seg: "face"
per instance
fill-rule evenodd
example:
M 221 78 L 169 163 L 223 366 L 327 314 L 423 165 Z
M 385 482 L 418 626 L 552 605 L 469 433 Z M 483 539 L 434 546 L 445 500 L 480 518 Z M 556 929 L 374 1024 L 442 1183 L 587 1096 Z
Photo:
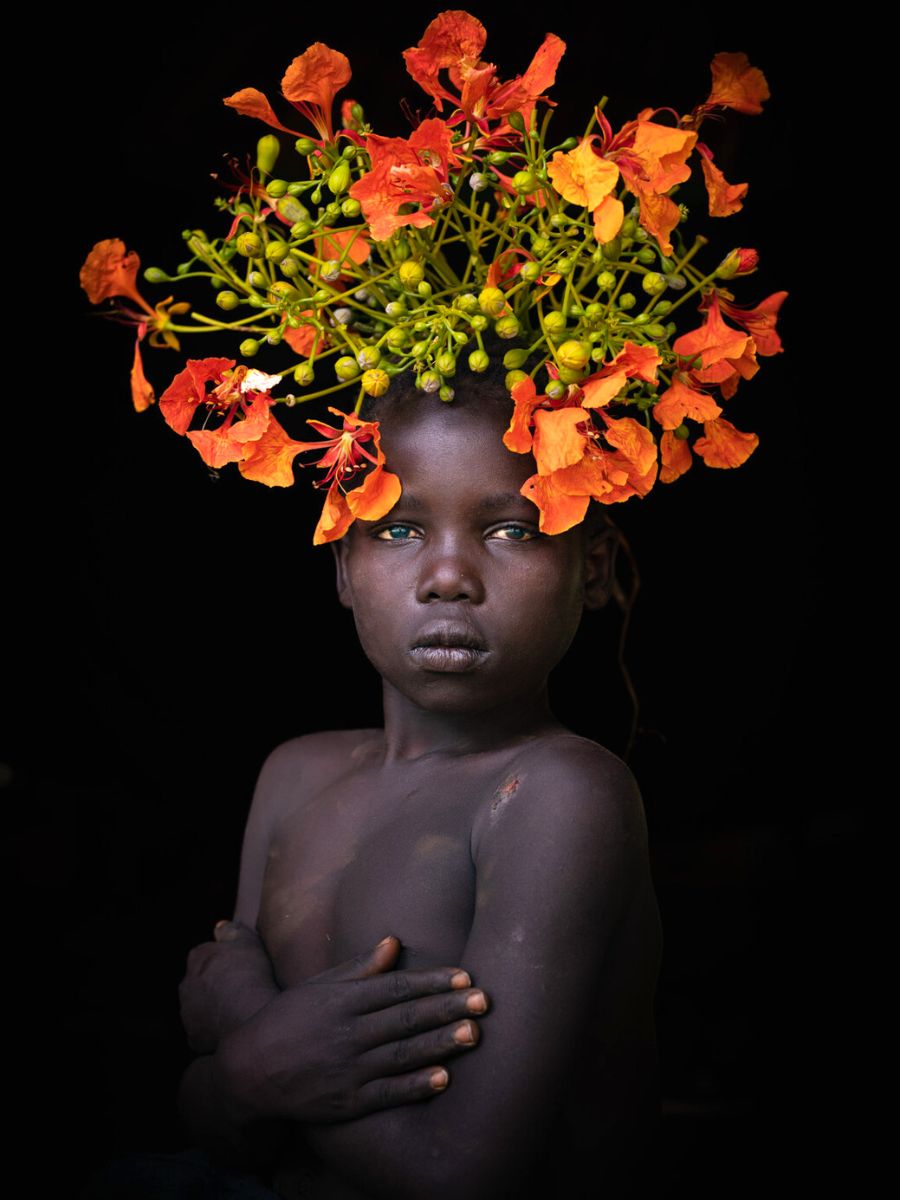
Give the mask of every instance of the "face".
M 390 409 L 380 424 L 387 468 L 400 476 L 403 492 L 393 510 L 379 521 L 356 520 L 344 538 L 334 543 L 340 600 L 352 609 L 363 650 L 383 678 L 412 702 L 433 712 L 464 713 L 486 712 L 536 695 L 572 641 L 586 602 L 593 607 L 600 551 L 590 552 L 582 525 L 557 536 L 539 534 L 538 509 L 518 491 L 535 468 L 533 457 L 507 451 L 501 440 L 509 415 L 495 404 L 443 405 L 436 397 L 412 397 Z

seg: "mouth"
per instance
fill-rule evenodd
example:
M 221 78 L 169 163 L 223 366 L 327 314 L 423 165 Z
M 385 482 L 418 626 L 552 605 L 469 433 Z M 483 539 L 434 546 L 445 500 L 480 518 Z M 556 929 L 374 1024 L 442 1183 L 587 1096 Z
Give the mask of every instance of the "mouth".
M 487 658 L 490 652 L 484 641 L 471 627 L 462 624 L 442 623 L 429 626 L 419 634 L 408 652 L 415 661 L 427 670 L 445 673 L 463 673 L 473 670 Z

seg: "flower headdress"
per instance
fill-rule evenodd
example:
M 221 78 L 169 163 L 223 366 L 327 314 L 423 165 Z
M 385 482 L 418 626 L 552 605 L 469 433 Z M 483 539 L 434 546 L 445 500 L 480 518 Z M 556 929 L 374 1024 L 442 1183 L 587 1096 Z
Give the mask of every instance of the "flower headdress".
M 412 372 L 417 387 L 451 403 L 456 374 L 489 368 L 488 337 L 510 341 L 502 360 L 515 409 L 503 440 L 509 451 L 534 454 L 537 470 L 521 491 L 539 507 L 541 531 L 558 534 L 584 519 L 591 499 L 611 505 L 681 477 L 697 455 L 710 467 L 735 467 L 745 462 L 759 441 L 722 415 L 741 382 L 758 372 L 758 358 L 781 352 L 776 322 L 785 291 L 746 308 L 735 304 L 731 281 L 756 270 L 756 250 L 736 248 L 709 270 L 697 264 L 706 236 L 686 236 L 687 208 L 674 197 L 699 164 L 712 218 L 739 212 L 749 185 L 728 183 L 699 134 L 705 118 L 725 108 L 756 114 L 770 94 L 764 76 L 741 52 L 715 55 L 710 94 L 687 114 L 647 107 L 615 131 L 600 100 L 581 134 L 554 143 L 547 135 L 553 104 L 547 97 L 566 45 L 548 33 L 523 75 L 504 82 L 482 57 L 487 31 L 470 13 L 441 12 L 404 56 L 409 73 L 433 100 L 434 114 L 418 121 L 408 137 L 384 137 L 369 128 L 362 105 L 346 97 L 335 115 L 335 98 L 352 79 L 346 56 L 317 42 L 292 61 L 282 80 L 282 95 L 301 118 L 284 124 L 264 93 L 247 86 L 224 103 L 295 139 L 281 176 L 274 170 L 285 149 L 273 132 L 259 138 L 255 165 L 233 165 L 237 182 L 225 184 L 212 237 L 200 228 L 184 232 L 189 258 L 172 274 L 150 267 L 143 279 L 165 285 L 202 277 L 212 286 L 217 316 L 170 297 L 151 306 L 137 289 L 138 255 L 116 238 L 96 243 L 81 270 L 81 283 L 93 304 L 112 299 L 118 316 L 137 326 L 131 393 L 138 411 L 156 402 L 143 368 L 140 341 L 180 350 L 179 335 L 215 327 L 231 332 L 243 361 L 272 346 L 273 375 L 231 358 L 190 359 L 158 399 L 166 423 L 190 440 L 211 469 L 235 462 L 244 477 L 273 486 L 290 486 L 297 455 L 319 450 L 327 499 L 313 539 L 316 544 L 341 538 L 356 517 L 374 520 L 391 510 L 402 490 L 380 447 L 378 421 L 359 417 L 364 398 L 384 395 L 397 375 Z M 295 441 L 273 413 L 349 390 L 356 396 L 351 413 L 328 405 L 339 424 L 308 420 L 324 442 Z M 273 395 L 291 374 L 290 391 Z

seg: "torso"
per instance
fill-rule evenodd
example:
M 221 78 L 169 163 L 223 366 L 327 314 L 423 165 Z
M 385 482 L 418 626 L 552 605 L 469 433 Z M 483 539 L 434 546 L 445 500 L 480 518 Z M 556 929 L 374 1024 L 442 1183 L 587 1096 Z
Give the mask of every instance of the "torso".
M 474 860 L 480 829 L 506 797 L 524 757 L 540 751 L 541 738 L 464 758 L 436 755 L 383 766 L 383 732 L 375 729 L 316 735 L 320 752 L 307 762 L 295 793 L 279 797 L 260 899 L 258 928 L 273 961 L 280 986 L 289 987 L 369 949 L 389 933 L 399 938 L 403 948 L 396 968 L 465 965 L 463 953 L 473 919 L 476 876 Z M 623 1051 L 620 1065 L 588 1030 L 573 1079 L 590 1080 L 592 1068 L 623 1072 L 623 1088 L 634 1088 L 635 1045 L 650 1054 L 638 1090 L 652 1089 L 655 1051 L 651 1014 L 634 1007 L 624 992 L 622 1012 L 610 1018 Z M 635 913 L 633 928 L 622 931 L 621 945 L 612 952 L 634 961 L 632 995 L 651 994 L 659 956 L 658 912 L 651 893 L 644 913 Z M 591 1130 L 608 1117 L 592 1107 L 589 1091 L 574 1084 L 565 1113 L 560 1113 L 560 1134 L 553 1137 L 562 1161 L 572 1157 L 567 1144 L 578 1140 L 577 1124 L 595 1150 Z M 610 1014 L 598 1014 L 598 1028 L 609 1025 Z M 635 956 L 634 946 L 643 944 L 647 950 Z M 565 732 L 550 736 L 575 737 Z

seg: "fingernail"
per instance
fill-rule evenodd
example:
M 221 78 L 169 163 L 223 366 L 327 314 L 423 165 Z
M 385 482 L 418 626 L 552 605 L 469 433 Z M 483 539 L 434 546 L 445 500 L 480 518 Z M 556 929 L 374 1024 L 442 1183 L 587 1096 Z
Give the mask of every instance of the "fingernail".
M 432 1073 L 430 1077 L 430 1084 L 434 1090 L 443 1090 L 447 1085 L 449 1081 L 448 1073 L 443 1069 L 439 1069 Z
M 474 1030 L 470 1023 L 467 1022 L 457 1027 L 453 1034 L 453 1040 L 459 1044 L 471 1044 L 474 1040 Z
M 450 986 L 455 989 L 467 987 L 471 985 L 471 979 L 467 972 L 462 971 L 454 974 L 450 980 Z
M 376 949 L 381 947 L 389 943 L 393 937 L 389 936 L 380 941 L 377 945 Z
M 484 1012 L 486 1009 L 486 999 L 483 993 L 475 992 L 466 1001 L 467 1010 L 474 1013 Z
M 230 923 L 226 918 L 221 920 L 217 921 L 214 927 L 216 930 Z

